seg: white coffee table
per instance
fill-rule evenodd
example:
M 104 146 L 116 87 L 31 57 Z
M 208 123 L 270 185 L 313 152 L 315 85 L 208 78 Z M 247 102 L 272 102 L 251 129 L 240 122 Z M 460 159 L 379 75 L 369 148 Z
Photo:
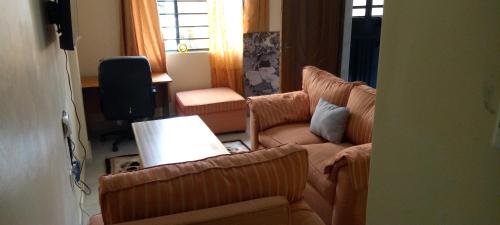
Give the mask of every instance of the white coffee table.
M 186 117 L 180 117 L 158 120 L 133 123 L 132 125 L 136 141 L 142 161 L 144 167 L 150 167 L 165 164 L 175 163 L 198 160 L 218 155 L 229 154 L 227 150 L 219 140 L 198 116 L 188 116 Z

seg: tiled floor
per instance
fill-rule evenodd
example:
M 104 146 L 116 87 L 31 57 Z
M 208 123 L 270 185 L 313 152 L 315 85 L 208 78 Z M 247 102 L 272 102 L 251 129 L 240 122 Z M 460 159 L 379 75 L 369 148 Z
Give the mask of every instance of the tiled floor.
M 98 190 L 98 181 L 99 177 L 106 174 L 105 163 L 105 159 L 116 156 L 131 154 L 138 154 L 138 150 L 134 140 L 120 144 L 118 152 L 111 152 L 111 146 L 112 140 L 105 142 L 101 142 L 98 140 L 92 140 L 92 159 L 86 163 L 86 178 L 85 180 L 92 190 L 91 194 L 85 197 L 82 206 L 84 211 L 83 220 L 83 224 L 87 224 L 89 216 L 100 213 Z M 247 132 L 217 135 L 219 139 L 223 142 L 225 141 L 240 140 L 244 141 L 247 146 L 250 146 L 249 140 L 248 129 Z

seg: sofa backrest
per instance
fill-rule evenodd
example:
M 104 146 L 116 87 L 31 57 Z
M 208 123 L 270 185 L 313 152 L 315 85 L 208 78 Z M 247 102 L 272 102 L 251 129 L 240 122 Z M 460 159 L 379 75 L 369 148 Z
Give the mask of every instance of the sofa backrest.
M 309 110 L 309 101 L 307 93 L 303 91 L 297 91 L 291 92 L 271 95 L 255 96 L 247 98 L 247 103 L 252 113 L 251 115 L 251 119 L 255 118 L 259 121 L 257 129 L 260 130 L 264 130 L 279 125 L 288 123 L 309 122 L 311 118 Z
M 350 117 L 346 127 L 345 138 L 350 142 L 357 145 L 361 144 L 370 143 L 372 138 L 372 133 L 375 109 L 376 91 L 375 89 L 365 85 L 361 85 L 353 88 L 351 92 L 347 103 L 347 107 L 350 113 Z
M 301 200 L 306 183 L 308 168 L 307 151 L 298 146 L 292 145 L 266 150 L 262 150 L 248 153 L 219 156 L 198 161 L 166 165 L 144 169 L 139 171 L 100 177 L 100 202 L 103 220 L 106 225 L 173 214 L 265 197 L 276 196 L 283 196 L 291 203 Z
M 304 91 L 308 94 L 310 103 L 310 112 L 312 116 L 318 103 L 320 98 L 322 98 L 335 105 L 340 106 L 346 106 L 348 101 L 351 90 L 361 83 L 355 82 L 347 82 L 326 71 L 320 69 L 312 66 L 306 66 L 303 70 L 303 83 L 302 87 Z

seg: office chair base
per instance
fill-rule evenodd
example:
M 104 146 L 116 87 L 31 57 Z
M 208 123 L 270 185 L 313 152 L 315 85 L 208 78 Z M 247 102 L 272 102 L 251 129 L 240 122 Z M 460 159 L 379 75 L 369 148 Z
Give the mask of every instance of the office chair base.
M 113 141 L 112 146 L 112 150 L 113 152 L 117 152 L 119 150 L 117 145 L 126 140 L 132 140 L 135 138 L 134 137 L 131 125 L 131 121 L 128 121 L 125 128 L 123 129 L 113 131 L 103 134 L 99 137 L 101 142 L 105 142 L 109 136 L 117 136 L 117 138 Z
M 117 145 L 126 140 L 133 140 L 134 138 L 132 132 L 126 131 L 127 132 L 122 135 L 121 135 L 113 142 L 112 146 L 112 150 L 113 152 L 117 152 L 119 150 Z
M 124 130 L 116 130 L 114 131 L 113 131 L 103 134 L 100 135 L 99 141 L 101 142 L 105 142 L 109 139 L 106 137 L 113 136 L 119 136 L 126 135 L 124 134 L 128 131 Z

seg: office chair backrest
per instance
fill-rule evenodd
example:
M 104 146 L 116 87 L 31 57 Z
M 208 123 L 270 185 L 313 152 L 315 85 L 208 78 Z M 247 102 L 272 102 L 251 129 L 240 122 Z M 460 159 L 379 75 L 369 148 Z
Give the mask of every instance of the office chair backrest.
M 99 92 L 101 104 L 101 109 L 104 115 L 107 120 L 132 120 L 140 118 L 152 117 L 154 114 L 155 104 L 152 86 L 151 69 L 148 60 L 144 57 L 130 57 L 115 57 L 106 59 L 101 61 L 99 67 Z

